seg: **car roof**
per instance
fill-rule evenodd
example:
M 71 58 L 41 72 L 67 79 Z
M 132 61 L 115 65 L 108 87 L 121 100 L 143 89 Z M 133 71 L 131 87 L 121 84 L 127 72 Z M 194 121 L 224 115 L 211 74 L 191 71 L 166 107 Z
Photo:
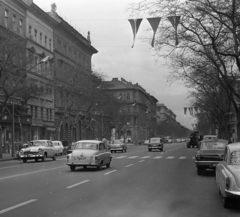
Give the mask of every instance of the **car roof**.
M 234 142 L 236 143 L 232 143 L 228 145 L 229 148 L 231 152 L 236 151 L 240 151 L 240 142 Z
M 220 142 L 228 144 L 228 140 L 222 139 L 213 139 L 209 140 L 202 140 L 202 143 L 209 143 Z
M 217 137 L 217 135 L 204 135 L 204 137 Z
M 74 143 L 81 142 L 86 142 L 99 143 L 103 141 L 93 140 L 80 140 Z
M 162 139 L 159 137 L 152 137 L 154 138 L 149 138 L 152 139 Z
M 29 142 L 41 141 L 52 141 L 50 140 L 32 140 Z

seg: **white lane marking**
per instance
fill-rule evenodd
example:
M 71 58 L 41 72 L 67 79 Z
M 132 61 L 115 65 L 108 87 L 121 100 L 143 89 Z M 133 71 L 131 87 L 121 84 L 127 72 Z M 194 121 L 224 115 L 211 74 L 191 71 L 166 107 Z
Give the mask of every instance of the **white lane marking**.
M 143 157 L 141 158 L 143 159 L 150 158 L 150 156 L 145 156 Z
M 127 157 L 128 156 L 121 156 L 117 157 L 114 158 L 119 159 Z
M 129 157 L 129 159 L 133 159 L 139 157 L 137 156 L 133 156 Z
M 80 182 L 70 186 L 66 187 L 67 188 L 69 189 L 77 186 L 85 183 L 90 181 L 91 180 L 87 180 Z
M 58 158 L 55 160 L 68 160 L 65 158 Z
M 129 167 L 134 165 L 135 164 L 130 164 L 124 167 Z
M 169 156 L 165 159 L 173 159 L 175 157 L 173 156 Z
M 186 159 L 186 156 L 182 156 L 178 159 Z
M 1 169 L 5 169 L 10 168 L 19 167 L 19 165 L 14 166 L 4 167 L 0 168 Z
M 6 212 L 10 211 L 17 208 L 28 204 L 34 202 L 38 200 L 36 199 L 31 199 L 31 200 L 21 203 L 11 207 L 1 210 L 0 209 L 0 214 L 2 214 Z
M 163 157 L 161 156 L 157 156 L 152 159 L 159 159 Z
M 108 172 L 103 175 L 107 175 L 117 171 L 118 170 L 114 170 L 109 172 Z
M 41 172 L 43 172 L 56 169 L 63 168 L 65 167 L 66 169 L 66 166 L 61 166 L 59 167 L 51 168 L 37 171 L 26 173 L 19 174 L 5 177 L 0 178 L 0 180 L 8 179 L 9 178 L 13 178 L 21 176 L 33 174 Z
M 144 162 L 146 160 L 140 160 L 142 161 L 138 161 L 140 162 Z

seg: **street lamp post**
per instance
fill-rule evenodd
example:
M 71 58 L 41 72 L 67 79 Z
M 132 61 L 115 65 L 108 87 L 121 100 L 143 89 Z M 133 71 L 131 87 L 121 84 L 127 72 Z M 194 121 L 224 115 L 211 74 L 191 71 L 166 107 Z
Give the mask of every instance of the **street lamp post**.
M 15 117 L 14 119 L 15 114 L 14 109 L 15 109 L 14 102 L 14 94 L 13 92 L 12 101 L 12 150 L 11 148 L 12 153 L 12 157 L 14 157 L 15 153 L 15 146 L 14 142 L 15 138 Z M 20 77 L 19 81 L 21 81 L 21 80 L 27 73 L 40 64 L 45 62 L 49 60 L 50 58 L 50 56 L 47 56 L 44 58 L 38 63 L 29 69 Z M 14 81 L 13 86 L 14 88 L 16 85 Z

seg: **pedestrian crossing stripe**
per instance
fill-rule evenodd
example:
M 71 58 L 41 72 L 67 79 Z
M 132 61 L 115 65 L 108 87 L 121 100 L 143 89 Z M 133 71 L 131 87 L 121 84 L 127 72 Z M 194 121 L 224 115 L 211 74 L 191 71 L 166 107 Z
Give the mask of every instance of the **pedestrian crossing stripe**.
M 133 159 L 139 157 L 137 156 L 133 156 L 129 157 L 129 159 Z
M 186 159 L 186 156 L 182 156 L 178 159 Z
M 128 156 L 118 156 L 120 157 L 115 157 L 118 159 L 124 158 Z
M 144 158 L 142 159 L 150 158 L 150 156 L 145 156 L 141 158 Z
M 159 159 L 163 157 L 161 156 L 157 156 L 152 159 Z
M 173 159 L 175 157 L 173 156 L 169 156 L 165 159 Z

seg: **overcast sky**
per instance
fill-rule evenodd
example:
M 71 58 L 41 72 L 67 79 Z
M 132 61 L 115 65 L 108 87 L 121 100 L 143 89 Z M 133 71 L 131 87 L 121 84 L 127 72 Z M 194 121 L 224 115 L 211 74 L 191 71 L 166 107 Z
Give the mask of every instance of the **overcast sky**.
M 121 79 L 122 78 L 133 83 L 137 83 L 143 87 L 146 91 L 152 95 L 161 103 L 163 103 L 177 115 L 177 121 L 188 128 L 192 129 L 191 123 L 196 121 L 188 115 L 184 115 L 184 107 L 190 106 L 187 97 L 189 91 L 180 84 L 176 83 L 171 84 L 167 82 L 168 70 L 163 64 L 167 61 L 163 59 L 156 59 L 150 43 L 143 42 L 142 38 L 146 37 L 146 29 L 150 27 L 147 20 L 143 19 L 138 31 L 134 47 L 132 49 L 133 39 L 133 33 L 129 21 L 130 13 L 127 9 L 130 3 L 141 1 L 139 0 L 43 0 L 34 0 L 34 3 L 45 11 L 50 11 L 51 3 L 57 4 L 57 13 L 77 30 L 85 37 L 87 37 L 87 32 L 90 30 L 92 46 L 98 50 L 98 53 L 93 55 L 92 62 L 94 69 L 107 75 L 107 80 L 110 80 L 114 77 Z

